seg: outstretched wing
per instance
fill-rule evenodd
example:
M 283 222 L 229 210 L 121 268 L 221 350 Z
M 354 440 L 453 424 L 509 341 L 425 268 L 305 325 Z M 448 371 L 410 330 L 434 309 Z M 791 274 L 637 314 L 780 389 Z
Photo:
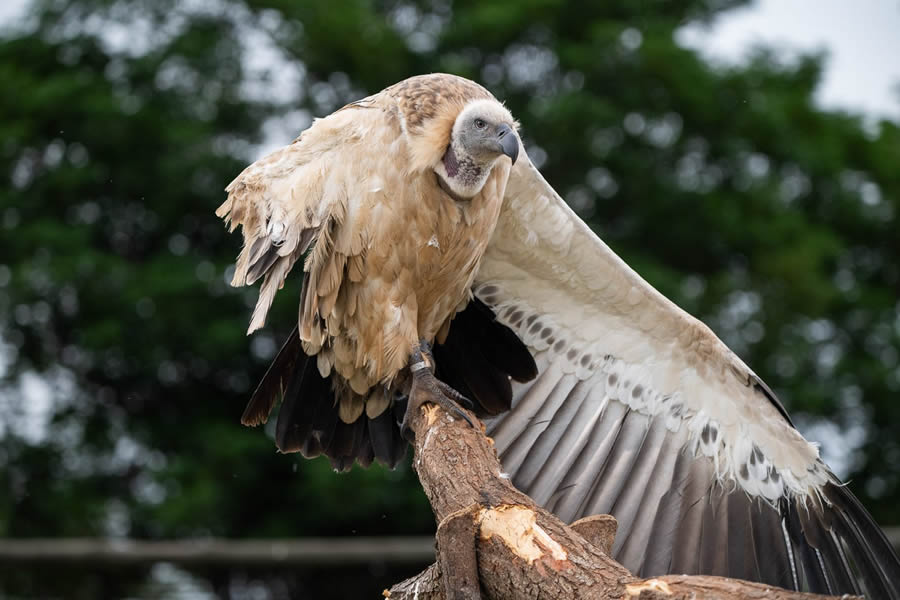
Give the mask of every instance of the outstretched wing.
M 900 562 L 873 520 L 819 459 L 818 450 L 792 427 L 783 408 L 762 381 L 703 324 L 666 299 L 619 259 L 560 198 L 525 156 L 513 167 L 500 220 L 476 280 L 475 295 L 493 310 L 499 322 L 511 328 L 533 352 L 540 374 L 530 383 L 514 383 L 513 409 L 488 423 L 503 465 L 517 486 L 567 521 L 597 513 L 612 513 L 620 523 L 613 552 L 626 567 L 643 576 L 677 573 L 717 574 L 828 593 L 865 592 L 875 599 L 900 596 Z

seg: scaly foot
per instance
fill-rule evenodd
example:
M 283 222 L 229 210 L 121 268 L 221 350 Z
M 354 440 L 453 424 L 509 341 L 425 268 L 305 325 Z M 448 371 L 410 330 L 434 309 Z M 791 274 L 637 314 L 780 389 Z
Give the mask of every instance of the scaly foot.
M 414 434 L 409 426 L 410 416 L 424 404 L 431 403 L 436 403 L 451 414 L 461 418 L 474 427 L 474 423 L 470 417 L 459 404 L 472 408 L 473 404 L 469 399 L 447 384 L 437 379 L 434 373 L 435 362 L 429 346 L 426 341 L 422 341 L 414 350 L 410 358 L 410 372 L 412 376 L 412 385 L 410 391 L 406 410 L 401 426 L 401 434 L 411 442 L 414 438 Z

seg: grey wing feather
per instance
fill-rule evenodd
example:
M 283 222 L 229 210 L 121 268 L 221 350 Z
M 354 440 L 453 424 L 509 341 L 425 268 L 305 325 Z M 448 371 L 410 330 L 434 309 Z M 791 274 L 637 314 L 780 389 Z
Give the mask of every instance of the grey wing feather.
M 844 486 L 827 485 L 828 512 L 820 504 L 798 509 L 798 501 L 785 498 L 775 503 L 751 496 L 736 485 L 718 480 L 713 462 L 694 452 L 687 426 L 672 430 L 663 416 L 652 417 L 633 410 L 609 396 L 604 375 L 574 382 L 545 356 L 535 358 L 541 373 L 532 384 L 516 384 L 511 412 L 488 420 L 488 433 L 494 436 L 504 469 L 512 474 L 513 483 L 568 522 L 593 514 L 610 513 L 620 523 L 612 554 L 637 575 L 648 577 L 670 573 L 713 574 L 766 582 L 783 587 L 827 593 L 873 593 L 875 597 L 898 598 L 892 549 Z
M 619 520 L 613 555 L 635 574 L 646 577 L 670 573 L 717 574 L 821 593 L 865 593 L 874 598 L 900 598 L 900 561 L 868 514 L 820 461 L 817 450 L 794 431 L 783 407 L 769 388 L 707 329 L 658 294 L 615 255 L 572 212 L 526 159 L 513 167 L 499 224 L 476 279 L 475 294 L 532 350 L 539 373 L 531 383 L 513 383 L 512 410 L 487 421 L 504 469 L 517 487 L 566 521 L 607 511 Z
M 646 415 L 633 411 L 629 411 L 620 427 L 613 446 L 607 456 L 602 469 L 592 482 L 592 488 L 579 512 L 587 514 L 606 514 L 610 513 L 632 478 L 640 478 L 640 473 L 636 476 L 633 470 L 645 441 L 650 431 L 650 418 Z M 659 431 L 659 427 L 652 430 Z

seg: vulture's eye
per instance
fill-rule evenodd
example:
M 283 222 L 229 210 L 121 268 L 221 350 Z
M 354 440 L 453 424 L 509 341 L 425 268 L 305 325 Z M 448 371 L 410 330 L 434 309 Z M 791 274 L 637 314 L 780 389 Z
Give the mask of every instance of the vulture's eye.
M 474 124 L 474 126 L 478 129 L 483 129 L 487 126 L 486 125 L 485 121 L 481 119 L 475 119 Z

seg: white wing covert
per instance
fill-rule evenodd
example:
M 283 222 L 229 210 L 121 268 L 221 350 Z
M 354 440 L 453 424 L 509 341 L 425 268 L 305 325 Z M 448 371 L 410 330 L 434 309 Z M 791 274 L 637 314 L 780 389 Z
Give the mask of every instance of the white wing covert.
M 531 383 L 514 383 L 512 410 L 487 422 L 502 462 L 517 487 L 567 521 L 598 513 L 612 513 L 620 523 L 613 554 L 634 572 L 646 576 L 673 573 L 718 574 L 825 592 L 854 590 L 882 598 L 899 595 L 893 550 L 865 511 L 819 459 L 818 450 L 792 427 L 783 408 L 761 380 L 706 327 L 660 294 L 617 257 L 560 198 L 523 154 L 510 175 L 499 223 L 475 281 L 475 295 L 493 310 L 498 321 L 513 330 L 533 353 L 539 374 Z

